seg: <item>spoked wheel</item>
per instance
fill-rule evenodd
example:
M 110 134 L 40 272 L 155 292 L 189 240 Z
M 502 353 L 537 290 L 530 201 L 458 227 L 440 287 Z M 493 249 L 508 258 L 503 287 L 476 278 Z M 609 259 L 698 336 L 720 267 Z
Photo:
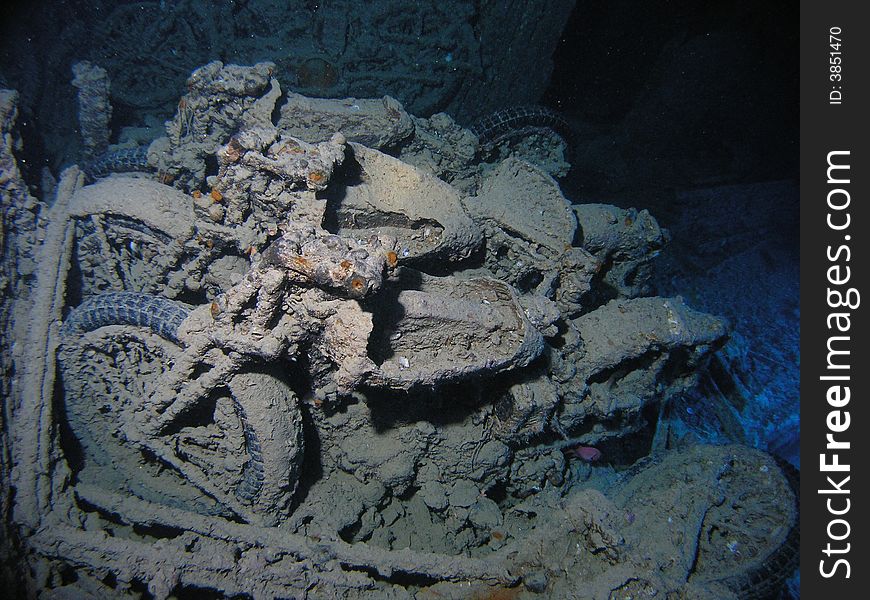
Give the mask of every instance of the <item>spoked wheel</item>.
M 204 269 L 202 250 L 192 241 L 194 219 L 191 199 L 174 188 L 141 178 L 112 177 L 77 190 L 68 204 L 75 228 L 70 274 L 74 295 L 85 300 L 66 317 L 60 360 L 68 435 L 66 448 L 81 482 L 162 504 L 210 515 L 220 514 L 262 524 L 275 524 L 289 511 L 301 459 L 301 418 L 296 398 L 285 382 L 265 372 L 234 372 L 206 389 L 189 408 L 158 432 L 145 432 L 142 425 L 159 410 L 149 402 L 184 353 L 174 332 L 189 310 L 167 299 L 182 293 L 188 273 Z M 180 385 L 192 389 L 196 373 Z
M 190 198 L 175 189 L 146 179 L 125 177 L 113 177 L 79 189 L 70 201 L 70 209 L 76 227 L 72 261 L 77 272 L 79 293 L 83 297 L 111 291 L 136 291 L 174 297 L 182 290 L 187 267 L 200 253 L 192 242 L 194 217 Z
M 701 526 L 696 564 L 691 579 L 703 585 L 714 581 L 722 583 L 747 600 L 773 598 L 788 578 L 792 576 L 799 563 L 800 530 L 799 525 L 799 474 L 795 468 L 785 461 L 754 451 L 733 456 L 728 469 L 721 474 L 720 483 L 723 492 L 722 503 L 710 508 Z
M 136 426 L 154 407 L 149 405 L 149 399 L 184 350 L 145 327 L 126 324 L 96 327 L 92 332 L 67 332 L 60 354 L 66 419 L 74 439 L 67 444 L 67 454 L 78 455 L 78 480 L 122 494 L 132 494 L 149 501 L 212 515 L 235 516 L 256 524 L 273 525 L 288 513 L 298 477 L 302 451 L 302 420 L 294 394 L 281 379 L 264 372 L 241 372 L 208 393 L 158 435 L 146 436 Z
M 181 261 L 182 247 L 148 224 L 121 215 L 91 215 L 76 222 L 76 241 L 75 256 L 82 280 L 81 285 L 84 295 L 110 291 L 133 290 L 149 293 L 158 293 L 169 287 L 169 278 Z

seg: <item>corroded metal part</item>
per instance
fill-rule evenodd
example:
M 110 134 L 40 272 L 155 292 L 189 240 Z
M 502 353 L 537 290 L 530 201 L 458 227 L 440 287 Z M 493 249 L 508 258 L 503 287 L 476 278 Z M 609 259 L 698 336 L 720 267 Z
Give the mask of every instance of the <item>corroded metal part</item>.
M 494 278 L 463 279 L 454 277 L 435 278 L 412 270 L 403 269 L 398 280 L 372 308 L 376 327 L 371 344 L 378 368 L 367 377 L 367 384 L 402 389 L 433 385 L 524 367 L 537 357 L 544 348 L 543 336 L 528 321 L 512 287 Z
M 445 261 L 458 262 L 469 257 L 479 246 L 482 240 L 480 232 L 463 208 L 459 193 L 449 185 L 417 168 L 380 152 L 357 144 L 349 144 L 352 152 L 345 167 L 349 181 L 338 184 L 328 196 L 326 228 L 339 235 L 364 239 L 372 235 L 387 235 L 396 238 L 396 250 L 399 263 L 422 267 L 441 264 Z

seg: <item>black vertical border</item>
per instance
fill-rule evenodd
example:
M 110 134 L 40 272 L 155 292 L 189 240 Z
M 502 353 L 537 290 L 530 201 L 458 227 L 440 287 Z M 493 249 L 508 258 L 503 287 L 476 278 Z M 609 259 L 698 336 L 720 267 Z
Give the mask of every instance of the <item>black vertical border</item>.
M 867 409 L 870 374 L 870 333 L 867 328 L 870 293 L 867 283 L 870 260 L 867 241 L 870 236 L 870 162 L 868 158 L 870 107 L 867 84 L 870 79 L 870 22 L 867 1 L 817 0 L 801 2 L 800 43 L 801 295 L 801 592 L 803 599 L 865 597 L 870 579 L 870 534 L 867 530 L 868 493 L 860 491 L 870 489 L 870 471 L 867 467 L 870 451 L 870 416 Z M 833 382 L 819 379 L 827 374 L 828 338 L 832 335 L 849 335 L 847 360 L 852 368 L 836 372 L 849 375 L 850 401 L 838 410 L 850 412 L 848 430 L 834 434 L 837 440 L 850 442 L 849 450 L 825 450 L 829 411 L 836 410 L 828 404 L 826 393 Z M 836 231 L 827 226 L 828 193 L 837 188 L 848 190 L 850 225 L 848 230 Z M 828 183 L 828 152 L 848 150 L 849 184 Z M 828 288 L 845 290 L 852 286 L 862 295 L 858 308 L 830 308 L 827 298 Z M 828 282 L 828 269 L 835 264 L 850 266 L 850 281 L 837 287 Z M 827 317 L 831 312 L 849 312 L 849 333 L 828 330 Z M 820 454 L 827 452 L 829 464 L 835 451 L 841 464 L 849 464 L 849 473 L 821 472 Z M 829 33 L 832 26 L 842 29 L 841 55 L 831 55 Z M 850 246 L 850 260 L 829 261 L 827 254 L 829 245 L 833 253 L 841 245 Z M 842 57 L 842 82 L 831 81 L 831 57 Z M 830 572 L 839 557 L 849 562 L 849 578 L 842 562 L 831 578 L 821 575 L 822 568 Z M 832 487 L 826 478 L 830 475 L 848 494 L 819 493 Z M 831 531 L 837 538 L 848 532 L 848 537 L 839 541 L 829 538 L 828 525 L 837 518 L 847 520 L 848 527 L 841 522 L 832 525 Z M 850 510 L 839 517 L 831 514 L 826 503 L 831 498 L 833 510 L 844 510 L 848 498 Z M 831 104 L 830 91 L 842 91 L 841 104 Z M 847 197 L 837 191 L 833 201 L 841 203 Z M 830 542 L 832 549 L 849 552 L 824 554 Z M 842 223 L 842 210 L 833 216 Z M 844 474 L 851 478 L 843 485 Z

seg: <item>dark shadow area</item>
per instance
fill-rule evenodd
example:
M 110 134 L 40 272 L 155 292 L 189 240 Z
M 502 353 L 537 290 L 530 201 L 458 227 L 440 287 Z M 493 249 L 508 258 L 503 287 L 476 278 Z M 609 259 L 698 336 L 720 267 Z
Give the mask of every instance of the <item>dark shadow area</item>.
M 569 198 L 583 199 L 595 196 L 621 206 L 648 207 L 667 225 L 671 190 L 716 184 L 796 178 L 798 153 L 798 6 L 781 0 L 765 3 L 747 1 L 698 3 L 687 0 L 640 4 L 624 0 L 604 4 L 580 0 L 572 13 L 554 57 L 556 67 L 542 102 L 562 112 L 576 130 L 578 141 L 571 159 L 574 168 L 563 183 Z

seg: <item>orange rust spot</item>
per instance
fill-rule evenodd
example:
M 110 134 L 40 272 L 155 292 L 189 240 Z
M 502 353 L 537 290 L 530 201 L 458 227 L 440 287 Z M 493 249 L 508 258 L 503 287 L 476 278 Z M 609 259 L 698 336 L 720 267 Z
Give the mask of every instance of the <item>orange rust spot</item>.
M 308 174 L 308 179 L 313 183 L 317 184 L 321 183 L 326 179 L 325 175 L 321 172 L 317 171 L 313 171 Z
M 501 541 L 505 539 L 505 534 L 502 532 L 498 530 L 492 530 L 490 535 L 494 540 Z
M 199 189 L 195 190 L 191 194 L 193 198 L 198 199 L 202 197 L 202 193 Z
M 220 314 L 223 311 L 217 301 L 212 301 L 210 307 L 210 312 L 213 319 L 216 319 Z
M 257 250 L 255 246 L 251 245 L 251 247 L 250 245 L 246 251 L 248 255 L 248 256 L 252 256 L 257 253 Z
M 186 110 L 187 106 L 187 102 L 185 98 L 183 97 L 179 100 L 178 104 L 178 108 L 181 112 L 182 111 Z
M 340 266 L 344 269 L 348 269 L 350 268 L 352 263 L 349 260 L 345 259 L 340 262 Z
M 214 202 L 221 202 L 223 198 L 223 196 L 221 192 L 216 188 L 212 188 L 210 195 Z
M 159 182 L 165 185 L 169 185 L 173 182 L 174 178 L 174 176 L 168 173 L 161 173 L 158 178 Z
M 308 269 L 311 267 L 310 261 L 306 258 L 302 256 L 294 256 L 293 259 L 294 263 L 303 268 Z
M 388 251 L 386 255 L 387 263 L 390 268 L 396 267 L 398 259 L 396 252 L 392 251 Z
M 287 139 L 284 144 L 278 151 L 279 154 L 291 153 L 292 154 L 299 154 L 303 153 L 302 147 L 295 141 L 291 139 Z
M 356 291 L 360 291 L 364 289 L 365 285 L 364 280 L 360 277 L 354 277 L 351 281 L 351 287 Z

